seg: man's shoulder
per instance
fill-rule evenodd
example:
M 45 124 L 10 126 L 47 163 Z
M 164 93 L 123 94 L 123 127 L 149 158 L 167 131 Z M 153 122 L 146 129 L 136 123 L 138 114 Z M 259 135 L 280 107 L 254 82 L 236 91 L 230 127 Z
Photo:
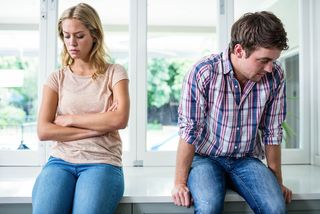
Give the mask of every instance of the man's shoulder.
M 205 70 L 211 72 L 215 71 L 217 67 L 216 65 L 218 65 L 221 61 L 222 59 L 220 54 L 212 54 L 203 57 L 194 64 L 193 68 L 194 72 L 204 71 Z

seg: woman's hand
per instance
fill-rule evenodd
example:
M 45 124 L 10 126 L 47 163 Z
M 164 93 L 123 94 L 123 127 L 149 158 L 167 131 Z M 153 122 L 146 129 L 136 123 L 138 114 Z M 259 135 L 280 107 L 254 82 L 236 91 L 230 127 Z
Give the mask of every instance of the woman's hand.
M 72 115 L 60 115 L 56 116 L 56 117 L 54 121 L 54 124 L 61 126 L 67 127 L 71 127 L 72 125 Z
M 116 111 L 118 107 L 118 102 L 116 99 L 112 104 L 107 110 L 108 111 Z

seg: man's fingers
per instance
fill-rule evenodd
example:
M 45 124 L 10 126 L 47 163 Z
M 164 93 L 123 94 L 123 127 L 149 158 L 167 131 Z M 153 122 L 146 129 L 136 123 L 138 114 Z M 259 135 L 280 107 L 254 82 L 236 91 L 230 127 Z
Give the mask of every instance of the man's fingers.
M 180 206 L 184 206 L 189 207 L 190 205 L 190 195 L 189 191 L 187 187 L 183 188 L 184 187 L 175 187 L 172 192 L 172 198 L 175 205 Z
M 288 189 L 287 188 L 286 195 L 286 202 L 289 203 L 291 202 L 292 198 L 292 191 Z
M 292 199 L 292 191 L 284 186 L 282 188 L 284 198 L 286 203 L 290 203 Z
M 182 206 L 185 206 L 185 203 L 184 192 L 179 192 L 179 194 L 178 192 L 181 203 Z
M 182 204 L 179 196 L 177 193 L 176 198 L 176 203 L 175 203 L 177 206 L 181 206 Z
M 184 191 L 184 196 L 185 202 L 184 206 L 189 207 L 190 207 L 191 203 L 190 195 L 189 191 L 185 192 Z

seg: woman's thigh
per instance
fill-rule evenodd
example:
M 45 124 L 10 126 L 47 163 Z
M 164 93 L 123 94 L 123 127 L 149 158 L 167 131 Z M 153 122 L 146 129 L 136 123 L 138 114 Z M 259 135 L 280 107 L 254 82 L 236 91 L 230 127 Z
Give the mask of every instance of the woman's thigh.
M 253 158 L 245 158 L 237 163 L 233 169 L 230 174 L 230 178 L 236 191 L 244 198 L 255 213 L 285 213 L 285 204 L 283 196 L 281 190 L 280 186 L 275 176 L 259 159 Z
M 114 213 L 115 210 L 123 195 L 124 189 L 124 182 L 122 168 L 106 164 L 95 164 L 84 169 L 79 173 L 79 177 L 76 186 L 73 208 L 73 214 L 100 214 L 104 213 L 108 214 Z
M 37 178 L 35 184 L 33 188 L 32 196 L 32 200 L 33 214 L 37 214 L 48 213 L 46 214 L 64 213 L 69 214 L 72 209 L 74 191 L 76 180 L 75 176 L 71 173 L 64 167 L 51 160 L 50 159 Z
M 207 214 L 218 213 L 222 213 L 223 209 L 225 195 L 226 191 L 226 187 L 225 174 L 223 168 L 216 162 L 207 157 L 196 155 L 193 160 L 191 168 L 188 179 L 188 186 L 190 190 L 194 203 L 195 213 Z

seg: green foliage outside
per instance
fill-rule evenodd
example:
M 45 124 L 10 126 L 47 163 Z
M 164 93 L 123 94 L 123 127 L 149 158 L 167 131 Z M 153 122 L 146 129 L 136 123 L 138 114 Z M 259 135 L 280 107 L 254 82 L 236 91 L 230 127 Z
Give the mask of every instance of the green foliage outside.
M 179 101 L 182 84 L 185 74 L 189 68 L 192 62 L 190 60 L 180 59 L 153 58 L 149 61 L 148 68 L 147 81 L 148 89 L 148 108 L 154 107 L 159 108 L 166 104 L 172 103 L 176 103 Z
M 23 58 L 11 56 L 11 57 L 5 56 L 7 57 L 0 57 L 0 78 L 7 78 L 1 74 L 1 69 L 18 69 L 23 70 L 24 78 L 23 87 L 18 87 L 0 88 L 0 128 L 4 128 L 8 126 L 12 126 L 21 125 L 25 122 L 35 122 L 37 95 L 37 63 L 36 58 Z
M 0 128 L 3 128 L 9 126 L 18 126 L 22 124 L 25 120 L 25 116 L 26 116 L 25 112 L 21 109 L 13 106 L 5 105 L 7 106 L 0 106 Z

